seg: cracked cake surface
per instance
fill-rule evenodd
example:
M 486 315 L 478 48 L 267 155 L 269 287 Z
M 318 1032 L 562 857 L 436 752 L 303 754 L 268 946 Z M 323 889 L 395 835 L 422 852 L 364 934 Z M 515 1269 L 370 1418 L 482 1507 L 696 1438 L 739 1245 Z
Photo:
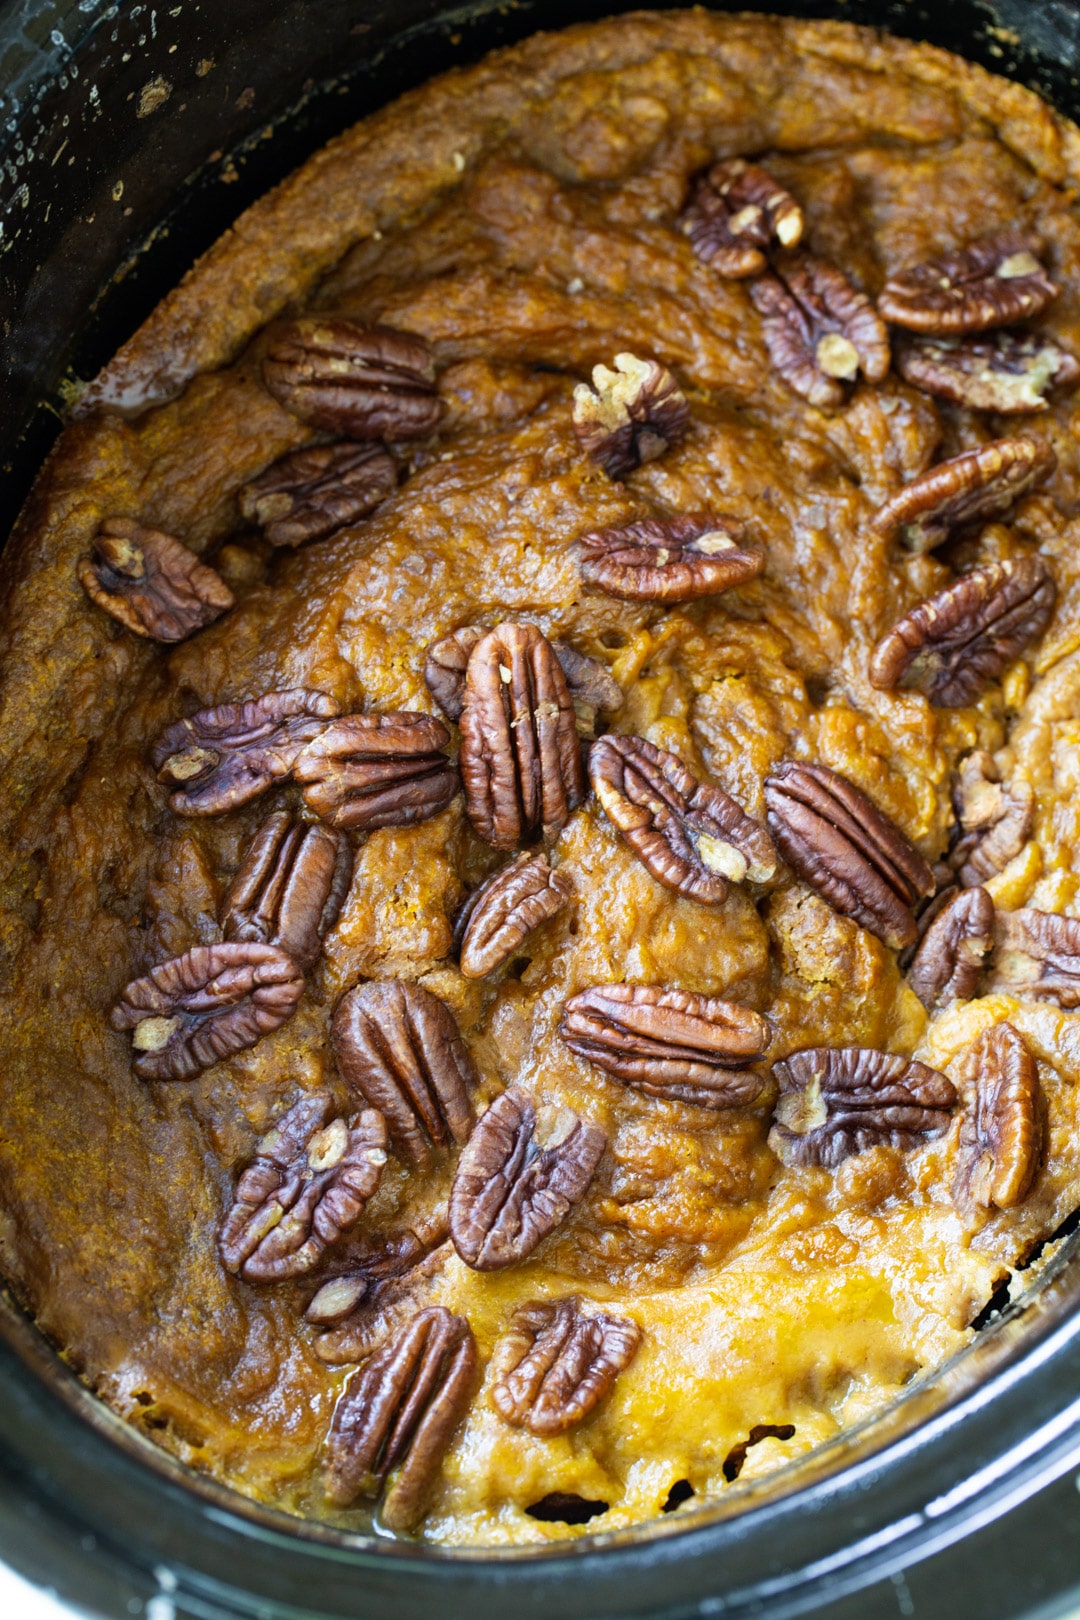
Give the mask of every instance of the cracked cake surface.
M 2 1032 L 0 1036 L 0 1262 L 14 1292 L 74 1368 L 115 1409 L 190 1466 L 286 1512 L 458 1546 L 540 1542 L 642 1523 L 678 1501 L 711 1499 L 840 1433 L 969 1343 L 987 1300 L 1080 1205 L 1080 782 L 1080 413 L 1080 135 L 1036 95 L 942 51 L 846 25 L 693 11 L 626 16 L 536 37 L 418 89 L 340 136 L 238 220 L 82 393 L 7 548 L 0 642 Z

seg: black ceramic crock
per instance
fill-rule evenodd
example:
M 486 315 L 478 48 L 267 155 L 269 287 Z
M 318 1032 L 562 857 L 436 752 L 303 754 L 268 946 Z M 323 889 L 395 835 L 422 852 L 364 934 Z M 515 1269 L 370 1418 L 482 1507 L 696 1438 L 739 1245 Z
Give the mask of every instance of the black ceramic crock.
M 548 1549 L 456 1554 L 329 1532 L 265 1512 L 183 1469 L 113 1416 L 82 1387 L 12 1303 L 0 1298 L 0 1557 L 82 1609 L 108 1616 L 293 1617 L 600 1620 L 604 1617 L 829 1615 L 834 1620 L 903 1616 L 991 1620 L 1080 1614 L 1080 1231 L 1066 1231 L 1053 1259 L 1021 1302 L 987 1313 L 976 1345 L 880 1418 L 774 1476 L 769 1489 L 733 1487 L 719 1503 L 663 1518 L 641 1530 Z M 1 446 L 5 534 L 58 428 L 67 382 L 93 374 L 190 264 L 248 203 L 343 127 L 441 69 L 533 32 L 621 9 L 617 0 L 496 0 L 456 8 L 422 0 L 0 0 L 0 325 L 3 341 Z M 843 18 L 937 43 L 1038 88 L 1065 112 L 1080 117 L 1080 0 L 774 0 L 760 9 Z

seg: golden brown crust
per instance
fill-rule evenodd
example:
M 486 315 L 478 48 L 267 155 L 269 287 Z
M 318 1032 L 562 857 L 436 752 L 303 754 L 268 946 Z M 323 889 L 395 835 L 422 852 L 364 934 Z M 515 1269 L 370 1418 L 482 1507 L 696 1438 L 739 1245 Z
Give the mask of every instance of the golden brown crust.
M 424 1533 L 449 1544 L 579 1534 L 523 1512 L 552 1489 L 611 1502 L 604 1529 L 653 1515 L 674 1479 L 723 1490 L 722 1458 L 759 1423 L 795 1424 L 794 1439 L 753 1448 L 755 1469 L 823 1440 L 957 1347 L 1005 1269 L 1080 1199 L 1069 1023 L 1057 1008 L 993 994 L 927 1016 L 886 947 L 787 876 L 760 902 L 740 886 L 718 907 L 697 906 L 658 886 L 589 801 L 571 816 L 554 853 L 576 896 L 497 980 L 466 980 L 452 962 L 452 916 L 494 863 L 468 831 L 459 802 L 422 826 L 380 829 L 359 849 L 351 894 L 291 1022 L 254 1048 L 179 1086 L 143 1085 L 106 1016 L 124 982 L 214 937 L 221 898 L 268 804 L 195 825 L 172 814 L 146 760 L 151 741 L 183 712 L 269 690 L 310 686 L 349 711 L 433 708 L 423 677 L 424 647 L 462 625 L 522 619 L 606 664 L 627 697 L 614 724 L 669 750 L 763 821 L 762 781 L 790 751 L 844 773 L 933 861 L 947 848 L 951 767 L 975 747 L 1034 787 L 1039 804 L 1030 840 L 989 886 L 999 907 L 1071 911 L 1080 832 L 1068 762 L 1080 700 L 1080 574 L 1072 519 L 1080 478 L 1073 401 L 1058 391 L 1030 429 L 1057 450 L 1059 471 L 1012 524 L 983 535 L 978 561 L 1043 550 L 1059 584 L 1059 608 L 1042 641 L 973 707 L 935 716 L 920 695 L 876 693 L 865 674 L 870 650 L 899 615 L 949 581 L 939 559 L 901 556 L 868 526 L 873 511 L 934 460 L 994 437 L 978 417 L 939 410 L 894 376 L 829 415 L 809 409 L 772 376 L 745 287 L 714 278 L 674 227 L 691 176 L 713 157 L 754 154 L 806 208 L 808 245 L 872 294 L 891 270 L 1021 217 L 1042 236 L 1063 291 L 1045 328 L 1080 353 L 1080 231 L 1063 186 L 1080 178 L 1080 134 L 1032 94 L 947 54 L 846 25 L 689 12 L 639 15 L 538 37 L 419 90 L 339 138 L 238 221 L 104 370 L 48 462 L 8 549 L 0 631 L 1 1018 L 0 1261 L 23 1299 L 93 1384 L 178 1454 L 258 1497 L 298 1512 L 325 1512 L 313 1468 L 343 1378 L 321 1359 L 296 1286 L 260 1289 L 227 1279 L 216 1257 L 217 1228 L 256 1141 L 300 1091 L 338 1085 L 325 1043 L 329 1009 L 360 978 L 417 980 L 452 1009 L 481 1075 L 478 1108 L 509 1083 L 544 1090 L 606 1132 L 612 1146 L 574 1217 L 524 1265 L 482 1277 L 443 1252 L 416 1295 L 468 1318 L 484 1361 L 522 1300 L 572 1291 L 613 1307 L 632 1295 L 643 1346 L 571 1448 L 508 1429 L 481 1393 L 456 1444 Z M 949 1200 L 960 1126 L 907 1157 L 880 1146 L 838 1168 L 781 1171 L 766 1144 L 772 1095 L 723 1115 L 634 1093 L 573 1056 L 556 1034 L 564 999 L 627 972 L 632 979 L 730 999 L 769 1018 L 776 1056 L 823 1043 L 902 1052 L 954 1077 L 981 1031 L 1007 1018 L 1036 1056 L 1048 1117 L 1046 1164 L 1019 1208 L 958 1213 Z M 273 560 L 238 520 L 237 490 L 311 435 L 261 385 L 264 325 L 307 302 L 420 334 L 434 346 L 448 411 L 437 444 L 416 450 L 401 486 L 369 520 Z M 765 571 L 728 596 L 667 608 L 583 591 L 572 540 L 594 530 L 713 507 L 717 498 L 765 550 Z M 208 553 L 239 601 L 233 613 L 171 652 L 144 645 L 87 602 L 74 573 L 101 520 L 130 516 Z M 670 366 L 692 405 L 683 443 L 618 486 L 581 457 L 572 433 L 572 386 L 625 349 Z M 420 1181 L 391 1162 L 360 1226 L 370 1236 L 430 1223 L 449 1196 L 453 1160 Z M 655 1388 L 678 1394 L 680 1429 L 655 1421 Z

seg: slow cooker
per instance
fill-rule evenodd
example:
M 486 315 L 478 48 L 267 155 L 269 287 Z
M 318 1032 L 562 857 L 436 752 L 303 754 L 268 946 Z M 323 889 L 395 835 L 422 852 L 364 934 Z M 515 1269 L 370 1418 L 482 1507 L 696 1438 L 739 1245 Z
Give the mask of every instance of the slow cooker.
M 975 1343 L 889 1410 L 760 1483 L 733 1488 L 722 1501 L 643 1528 L 544 1549 L 449 1553 L 300 1523 L 261 1508 L 183 1468 L 118 1419 L 85 1388 L 10 1299 L 0 1298 L 0 1557 L 78 1609 L 101 1615 L 301 1617 L 558 1615 L 568 1620 L 639 1616 L 756 1615 L 1047 1617 L 1080 1613 L 1080 1210 L 980 1318 Z M 73 379 L 91 377 L 191 263 L 249 203 L 342 128 L 436 72 L 534 32 L 622 9 L 614 0 L 494 0 L 453 8 L 432 0 L 120 0 L 8 0 L 0 6 L 2 72 L 0 310 L 4 335 L 2 465 L 6 533 L 56 432 Z M 1080 3 L 1076 0 L 792 0 L 771 8 L 802 16 L 833 16 L 937 43 L 1038 89 L 1065 112 L 1080 118 Z

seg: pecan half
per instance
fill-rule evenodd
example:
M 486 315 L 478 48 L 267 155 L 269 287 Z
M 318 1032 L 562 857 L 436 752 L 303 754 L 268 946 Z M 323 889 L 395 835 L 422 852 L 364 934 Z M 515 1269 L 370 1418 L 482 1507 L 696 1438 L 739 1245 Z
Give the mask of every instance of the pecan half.
M 323 940 L 336 921 L 351 884 L 353 854 L 344 836 L 318 824 L 303 824 L 283 810 L 267 817 L 250 843 L 221 905 L 221 924 L 226 941 L 256 941 L 281 947 L 304 970 L 312 966 L 320 954 Z
M 584 535 L 579 542 L 581 577 L 606 594 L 629 600 L 683 602 L 725 591 L 758 575 L 764 566 L 764 551 L 747 542 L 745 524 L 733 517 L 695 514 L 664 520 L 648 519 L 620 528 L 607 528 Z
M 370 1283 L 370 1290 L 348 1317 L 329 1327 L 314 1340 L 313 1348 L 319 1359 L 330 1365 L 355 1365 L 380 1348 L 388 1337 L 404 1328 L 420 1310 L 439 1303 L 440 1294 L 445 1293 L 445 1273 L 447 1265 L 456 1259 L 452 1244 L 446 1240 L 423 1253 L 403 1269 L 392 1267 L 385 1275 L 379 1267 L 372 1276 L 365 1264 L 362 1268 Z
M 164 532 L 147 528 L 130 519 L 115 518 L 103 521 L 95 538 L 91 555 L 77 563 L 77 578 L 93 601 L 135 634 L 164 643 L 175 643 L 220 617 L 234 605 L 234 597 L 222 578 L 183 543 Z
M 869 299 L 856 290 L 837 267 L 804 253 L 779 269 L 752 282 L 748 291 L 762 319 L 762 331 L 772 365 L 796 393 L 817 407 L 838 407 L 846 401 L 849 387 L 861 372 L 868 381 L 881 382 L 890 368 L 888 330 Z
M 946 1006 L 954 1000 L 973 997 L 984 960 L 994 944 L 994 904 L 988 892 L 982 886 L 950 891 L 948 898 L 929 921 L 908 971 L 908 983 L 928 1010 Z
M 152 969 L 147 975 L 129 983 L 109 1018 L 112 1029 L 119 1031 L 133 1030 L 134 1071 L 145 1080 L 183 1080 L 251 1045 L 284 1023 L 293 1013 L 305 986 L 301 970 L 283 950 L 269 944 L 229 942 L 195 948 Z
M 367 516 L 396 489 L 397 464 L 381 445 L 347 442 L 305 448 L 285 455 L 240 489 L 237 502 L 243 519 L 260 527 L 268 543 L 276 547 L 294 548 L 329 535 Z
M 1024 908 L 1013 912 L 998 912 L 996 945 L 993 963 L 995 971 L 992 987 L 1019 997 L 1051 1000 L 1067 1010 L 1080 1006 L 1080 919 L 1048 913 L 1034 908 Z
M 328 1500 L 337 1507 L 348 1507 L 359 1495 L 373 1500 L 381 1494 L 393 1469 L 398 1472 L 384 1499 L 381 1520 L 391 1531 L 409 1531 L 424 1517 L 445 1452 L 467 1410 L 476 1387 L 478 1359 L 474 1338 L 467 1320 L 438 1306 L 421 1311 L 351 1376 L 338 1403 L 326 1443 L 325 1488 Z
M 558 914 L 573 896 L 573 885 L 565 872 L 552 870 L 545 853 L 523 854 L 489 878 L 468 899 L 455 921 L 455 939 L 462 974 L 469 978 L 481 978 L 498 970 L 539 925 Z
M 869 675 L 872 685 L 884 691 L 900 686 L 921 691 L 933 706 L 962 707 L 977 701 L 984 688 L 1046 630 L 1056 601 L 1056 588 L 1043 559 L 1035 554 L 995 561 L 973 570 L 913 608 L 877 643 L 870 660 Z
M 578 1295 L 553 1300 L 535 1300 L 516 1309 L 507 1334 L 497 1343 L 492 1364 L 497 1377 L 490 1392 L 493 1403 L 506 1422 L 541 1436 L 560 1434 L 585 1419 L 610 1391 L 619 1373 L 630 1363 L 641 1341 L 641 1331 L 636 1323 L 587 1305 Z
M 439 1151 L 467 1140 L 474 1119 L 469 1094 L 478 1081 L 474 1065 L 449 1007 L 422 986 L 398 980 L 369 981 L 347 992 L 338 1005 L 331 1024 L 331 1042 L 342 1080 L 386 1117 L 395 1148 L 414 1164 L 425 1168 Z
M 1037 258 L 1038 244 L 1022 234 L 1007 231 L 981 239 L 961 250 L 950 252 L 890 276 L 877 302 L 884 318 L 913 331 L 937 334 L 970 333 L 1013 324 L 1036 315 L 1056 297 L 1059 290 Z
M 387 1157 L 387 1131 L 381 1115 L 373 1108 L 347 1119 L 340 1116 L 329 1092 L 314 1092 L 299 1100 L 259 1142 L 254 1160 L 238 1180 L 233 1203 L 221 1230 L 219 1245 L 225 1269 L 249 1282 L 272 1282 L 307 1274 L 319 1264 L 327 1249 L 356 1224 L 378 1186 Z
M 550 643 L 533 624 L 502 623 L 481 638 L 468 657 L 464 706 L 460 715 L 461 743 L 459 762 L 468 815 L 478 835 L 496 848 L 515 849 L 538 838 L 553 842 L 585 794 L 585 782 L 574 712 L 565 677 Z
M 920 554 L 941 544 L 953 530 L 969 523 L 984 522 L 1006 515 L 1020 499 L 1051 476 L 1058 462 L 1054 450 L 1043 441 L 1020 437 L 997 440 L 961 454 L 918 475 L 880 507 L 871 520 L 874 531 L 885 539 L 897 536 L 907 549 Z
M 1005 785 L 991 754 L 985 750 L 975 750 L 961 762 L 953 791 L 953 802 L 961 834 L 948 856 L 961 887 L 971 887 L 985 882 L 1004 869 L 1025 846 L 1034 824 L 1035 798 L 1031 784 L 1020 777 Z
M 459 1160 L 450 1198 L 450 1233 L 459 1257 L 477 1271 L 496 1271 L 526 1258 L 584 1196 L 608 1141 L 603 1131 L 582 1121 L 568 1108 L 544 1108 L 539 1116 L 527 1094 L 513 1087 L 497 1097 L 476 1125 Z
M 980 1208 L 1010 1209 L 1023 1202 L 1039 1168 L 1043 1140 L 1042 1096 L 1036 1060 L 1018 1030 L 1005 1021 L 984 1031 L 968 1055 L 964 1073 L 975 1094 L 962 1124 L 953 1195 L 959 1204 L 973 1203 Z
M 761 1079 L 745 1066 L 764 1056 L 772 1034 L 766 1020 L 749 1008 L 716 997 L 661 986 L 616 984 L 592 987 L 569 998 L 562 1012 L 559 1035 L 574 1052 L 626 1083 L 651 1096 L 718 1110 L 750 1103 L 761 1090 Z
M 464 705 L 466 672 L 471 652 L 488 631 L 483 625 L 466 625 L 428 645 L 425 656 L 424 678 L 430 692 L 449 719 L 458 722 Z M 579 723 L 591 729 L 597 713 L 608 714 L 616 712 L 624 702 L 623 691 L 600 660 L 581 653 L 566 642 L 555 640 L 550 643 L 563 672 Z
M 582 382 L 574 390 L 572 411 L 573 427 L 581 447 L 615 480 L 621 479 L 641 465 L 660 457 L 687 433 L 690 421 L 688 404 L 672 373 L 660 363 L 623 352 L 614 356 L 615 371 L 601 364 L 593 368 L 592 387 Z
M 150 760 L 160 780 L 174 789 L 168 801 L 175 813 L 186 815 L 216 815 L 244 804 L 291 775 L 297 756 L 324 728 L 328 719 L 338 714 L 338 703 L 327 695 L 301 688 L 270 693 L 255 699 L 205 709 L 169 727 L 153 747 Z
M 1080 378 L 1080 361 L 1046 335 L 999 332 L 989 337 L 963 340 L 928 337 L 907 337 L 893 343 L 896 370 L 910 383 L 931 395 L 973 409 L 1009 414 L 1035 413 L 1047 409 L 1045 394 L 1051 387 L 1075 385 Z
M 444 751 L 450 737 L 445 725 L 435 717 L 408 711 L 396 711 L 384 714 L 348 715 L 324 727 L 296 758 L 293 772 L 309 808 L 335 829 L 371 831 L 380 827 L 410 825 L 429 819 L 448 807 L 459 790 L 457 773 Z
M 764 784 L 768 822 L 779 850 L 798 877 L 823 896 L 835 910 L 852 918 L 895 950 L 913 944 L 918 934 L 912 909 L 918 900 L 934 893 L 934 873 L 893 822 L 844 776 L 822 765 L 782 762 Z
M 653 878 L 678 893 L 705 903 L 722 903 L 732 882 L 766 882 L 776 871 L 776 854 L 767 832 L 721 789 L 698 780 L 675 755 L 639 737 L 609 733 L 592 745 L 589 757 L 590 780 L 604 811 Z
M 768 248 L 774 242 L 783 248 L 795 248 L 802 238 L 804 223 L 802 212 L 793 197 L 762 167 L 737 158 L 717 163 L 697 179 L 678 223 L 699 258 L 719 275 L 737 280 L 766 270 Z
M 914 1060 L 872 1049 L 813 1048 L 794 1053 L 774 1065 L 773 1072 L 781 1087 L 770 1142 L 784 1162 L 835 1168 L 848 1156 L 879 1145 L 889 1145 L 908 1152 L 946 1129 L 958 1094 L 948 1077 Z
M 332 1270 L 334 1274 L 316 1290 L 305 1311 L 305 1320 L 327 1329 L 338 1328 L 356 1314 L 361 1303 L 370 1304 L 393 1284 L 408 1276 L 439 1244 L 447 1248 L 448 1227 L 444 1212 L 440 1212 L 434 1219 L 397 1233 L 366 1235 L 361 1243 L 350 1243 L 341 1259 L 335 1258 L 322 1271 Z M 360 1360 L 360 1355 L 342 1355 L 342 1361 Z
M 283 406 L 302 420 L 324 430 L 358 440 L 400 440 L 424 437 L 436 428 L 446 408 L 438 393 L 433 362 L 428 345 L 418 336 L 382 326 L 367 326 L 344 317 L 304 318 L 289 323 L 276 333 L 263 360 L 263 378 L 268 389 Z

